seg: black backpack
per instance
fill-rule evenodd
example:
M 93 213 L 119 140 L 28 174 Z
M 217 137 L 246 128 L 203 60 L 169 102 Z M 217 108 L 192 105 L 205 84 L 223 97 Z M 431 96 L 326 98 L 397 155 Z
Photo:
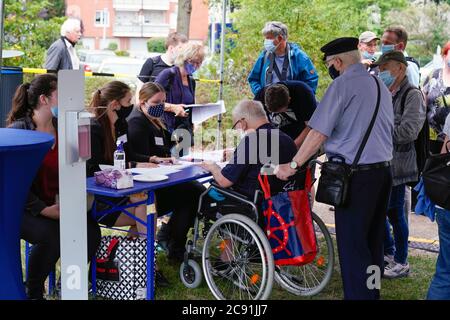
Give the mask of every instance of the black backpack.
M 425 117 L 425 121 L 423 126 L 417 138 L 414 142 L 415 149 L 416 153 L 416 159 L 419 175 L 422 173 L 425 165 L 425 163 L 430 154 L 429 131 L 429 125 L 427 117 Z M 403 95 L 401 101 L 401 110 L 403 115 L 405 107 L 406 100 L 408 93 L 412 90 L 420 90 L 415 87 L 409 87 Z M 417 181 L 410 184 L 416 186 Z

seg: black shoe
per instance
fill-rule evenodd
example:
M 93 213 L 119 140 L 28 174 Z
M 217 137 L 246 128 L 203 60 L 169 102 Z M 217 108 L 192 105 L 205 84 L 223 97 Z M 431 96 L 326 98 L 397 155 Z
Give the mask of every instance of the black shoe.
M 156 270 L 155 273 L 155 286 L 158 287 L 167 287 L 171 284 L 170 283 L 166 277 L 164 276 L 160 270 Z

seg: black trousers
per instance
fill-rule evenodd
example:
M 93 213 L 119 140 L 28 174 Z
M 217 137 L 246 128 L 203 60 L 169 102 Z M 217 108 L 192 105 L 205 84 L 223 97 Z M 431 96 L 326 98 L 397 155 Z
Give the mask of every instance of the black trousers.
M 168 224 L 169 226 L 169 256 L 174 255 L 180 256 L 184 253 L 189 229 L 193 226 L 198 209 L 199 197 L 206 189 L 203 185 L 196 181 L 193 181 L 161 189 L 155 191 L 155 196 L 156 208 L 159 216 L 172 212 L 172 214 Z
M 43 295 L 44 283 L 51 270 L 52 270 L 60 257 L 60 229 L 59 225 L 60 221 L 47 218 L 43 216 L 33 216 L 28 212 L 23 213 L 21 228 L 21 238 L 33 245 L 29 257 L 27 287 L 27 294 L 30 299 L 41 299 Z M 97 223 L 88 214 L 87 219 L 88 253 L 88 262 L 95 253 L 100 242 L 101 236 L 100 229 Z
M 368 271 L 368 266 L 378 266 L 380 271 L 380 279 L 384 269 L 384 255 L 383 248 L 385 221 L 392 181 L 392 176 L 390 167 L 370 170 L 355 172 L 351 179 L 349 203 L 345 208 L 335 208 L 336 237 L 345 299 L 360 300 L 366 300 L 379 299 L 380 293 L 378 289 L 370 289 L 367 284 L 368 278 L 374 274 Z

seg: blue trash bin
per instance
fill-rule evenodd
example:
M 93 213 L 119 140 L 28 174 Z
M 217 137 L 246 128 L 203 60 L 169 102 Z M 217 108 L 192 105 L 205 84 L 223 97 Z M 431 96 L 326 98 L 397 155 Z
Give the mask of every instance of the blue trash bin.
M 6 127 L 6 118 L 10 111 L 12 106 L 12 99 L 16 90 L 18 86 L 22 84 L 23 80 L 23 73 L 21 68 L 15 67 L 2 67 L 1 71 L 0 92 L 0 128 Z

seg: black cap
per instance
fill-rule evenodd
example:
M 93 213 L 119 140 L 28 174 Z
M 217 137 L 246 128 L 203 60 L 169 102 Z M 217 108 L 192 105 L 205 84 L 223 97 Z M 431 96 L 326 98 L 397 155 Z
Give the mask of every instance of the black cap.
M 396 61 L 402 63 L 407 66 L 408 66 L 408 64 L 405 57 L 403 53 L 399 51 L 391 51 L 385 53 L 379 57 L 377 61 L 370 66 L 374 67 L 382 65 L 390 61 Z
M 343 38 L 338 38 L 330 42 L 323 46 L 320 50 L 324 53 L 324 57 L 323 60 L 326 60 L 326 57 L 329 56 L 338 54 L 346 52 L 353 51 L 358 49 L 359 39 L 354 37 L 341 37 Z

